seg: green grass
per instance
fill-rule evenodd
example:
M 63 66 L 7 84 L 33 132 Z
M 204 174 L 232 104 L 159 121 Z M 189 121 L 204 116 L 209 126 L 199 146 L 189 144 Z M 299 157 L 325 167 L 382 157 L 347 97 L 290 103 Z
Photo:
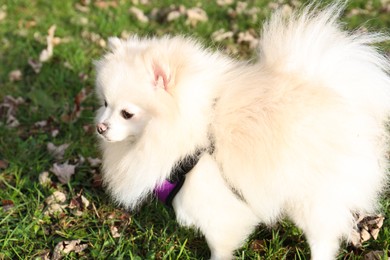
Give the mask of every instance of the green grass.
M 160 18 L 152 19 L 147 23 L 140 22 L 128 11 L 133 1 L 118 0 L 105 2 L 114 5 L 106 8 L 98 7 L 95 0 L 83 7 L 89 10 L 81 11 L 75 7 L 84 1 L 30 0 L 3 0 L 0 4 L 1 13 L 6 14 L 5 18 L 0 19 L 0 104 L 7 95 L 24 98 L 24 103 L 18 105 L 15 115 L 21 125 L 15 128 L 8 128 L 4 114 L 0 112 L 0 160 L 8 163 L 7 167 L 0 167 L 0 259 L 42 259 L 53 256 L 57 243 L 79 239 L 88 246 L 84 251 L 65 254 L 63 259 L 208 259 L 209 252 L 203 237 L 195 231 L 179 227 L 175 221 L 173 212 L 154 201 L 135 212 L 127 212 L 113 203 L 100 185 L 96 185 L 96 175 L 100 170 L 81 158 L 99 158 L 94 135 L 93 118 L 97 104 L 93 93 L 94 75 L 92 62 L 105 51 L 98 41 L 111 36 L 120 36 L 126 33 L 146 35 L 180 34 L 193 35 L 212 47 L 225 51 L 231 55 L 243 59 L 250 57 L 255 53 L 245 44 L 239 45 L 233 38 L 216 43 L 211 40 L 212 33 L 222 28 L 236 33 L 251 29 L 257 37 L 260 24 L 271 12 L 270 1 L 253 0 L 248 2 L 248 9 L 257 6 L 256 17 L 250 19 L 244 14 L 231 15 L 229 9 L 235 9 L 237 0 L 232 5 L 220 7 L 213 1 L 196 1 L 207 13 L 209 21 L 192 26 L 188 25 L 184 16 L 170 23 Z M 302 233 L 290 223 L 286 221 L 271 229 L 260 226 L 245 245 L 236 253 L 237 259 L 308 259 L 309 251 Z M 349 28 L 355 28 L 363 23 L 365 27 L 386 31 L 390 25 L 390 10 L 385 11 L 380 1 L 370 1 L 356 0 L 351 2 L 344 16 L 344 20 Z M 356 250 L 344 245 L 339 259 L 360 259 L 369 252 L 377 250 L 389 251 L 390 221 L 386 219 L 378 239 L 367 242 L 362 249 Z M 79 213 L 68 207 L 62 212 L 54 214 L 45 214 L 48 207 L 47 199 L 55 190 L 66 194 L 65 206 L 83 195 L 91 204 L 87 207 L 79 206 Z M 46 46 L 47 31 L 54 23 L 57 28 L 54 35 L 63 41 L 55 46 L 52 58 L 44 63 L 40 72 L 36 73 L 29 64 L 29 60 L 38 60 L 40 53 Z M 68 184 L 61 184 L 50 169 L 55 162 L 77 164 L 76 173 Z M 173 0 L 155 1 L 151 0 L 149 4 L 136 6 L 149 15 L 155 10 L 165 10 L 178 2 Z M 50 141 L 56 145 L 69 144 L 63 158 L 56 158 L 48 152 L 47 145 Z M 83 90 L 87 92 L 79 115 L 69 120 L 75 105 L 75 96 Z M 390 218 L 390 194 L 383 198 L 383 211 Z M 50 184 L 39 184 L 39 174 L 49 170 Z M 20 70 L 23 75 L 21 80 L 11 81 L 8 74 L 14 70 Z M 198 6 L 194 1 L 187 0 L 180 3 L 188 8 Z M 358 13 L 352 12 L 355 7 L 366 11 Z M 383 47 L 388 53 L 390 45 L 384 43 Z M 47 122 L 46 126 L 36 126 L 41 121 Z M 114 226 L 119 234 L 117 238 L 112 231 Z M 296 1 L 280 1 L 287 4 Z

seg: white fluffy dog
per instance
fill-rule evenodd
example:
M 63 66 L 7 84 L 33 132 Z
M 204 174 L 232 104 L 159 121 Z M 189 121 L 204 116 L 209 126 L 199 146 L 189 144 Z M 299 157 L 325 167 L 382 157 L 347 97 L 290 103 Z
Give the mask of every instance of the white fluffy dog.
M 103 153 L 103 176 L 108 189 L 116 201 L 132 209 L 136 207 L 156 190 L 163 189 L 166 181 L 178 172 L 177 167 L 187 168 L 178 178 L 182 186 L 171 199 L 179 224 L 198 228 L 206 237 L 213 259 L 229 259 L 259 223 L 271 224 L 283 217 L 287 217 L 303 230 L 310 246 L 312 259 L 332 259 L 336 257 L 341 239 L 347 239 L 354 226 L 354 213 L 372 213 L 378 210 L 378 197 L 387 180 L 386 148 L 387 144 L 386 122 L 390 113 L 390 91 L 389 62 L 371 44 L 384 40 L 383 35 L 343 31 L 337 20 L 343 7 L 337 4 L 320 11 L 310 7 L 286 17 L 277 12 L 263 28 L 256 62 L 239 62 L 216 52 L 205 49 L 194 40 L 181 37 L 110 39 L 110 51 L 96 63 L 97 75 L 97 93 L 104 105 L 98 112 L 96 120 Z

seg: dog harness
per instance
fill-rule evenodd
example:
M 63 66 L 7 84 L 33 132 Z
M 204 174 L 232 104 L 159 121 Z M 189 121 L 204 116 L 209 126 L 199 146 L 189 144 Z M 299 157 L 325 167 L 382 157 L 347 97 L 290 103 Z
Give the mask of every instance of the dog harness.
M 205 150 L 198 150 L 195 154 L 187 156 L 180 160 L 172 170 L 170 175 L 170 179 L 165 180 L 162 184 L 157 186 L 154 191 L 157 198 L 168 207 L 172 208 L 172 202 L 177 193 L 179 192 L 184 183 L 186 174 L 190 172 L 194 168 L 198 162 L 201 156 Z

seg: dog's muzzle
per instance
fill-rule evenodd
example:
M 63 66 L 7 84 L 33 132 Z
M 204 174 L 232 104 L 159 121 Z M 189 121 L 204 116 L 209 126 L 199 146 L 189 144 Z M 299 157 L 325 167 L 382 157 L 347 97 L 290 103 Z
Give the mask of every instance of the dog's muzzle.
M 96 125 L 96 129 L 99 134 L 104 135 L 107 131 L 109 128 L 107 124 L 105 123 L 100 123 Z

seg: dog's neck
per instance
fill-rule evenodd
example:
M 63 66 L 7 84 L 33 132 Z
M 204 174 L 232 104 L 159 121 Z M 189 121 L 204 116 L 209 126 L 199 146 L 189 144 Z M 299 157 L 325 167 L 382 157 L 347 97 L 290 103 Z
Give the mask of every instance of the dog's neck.
M 195 167 L 203 153 L 208 151 L 206 149 L 202 149 L 191 155 L 189 155 L 179 161 L 175 165 L 172 169 L 169 179 L 167 179 L 161 184 L 156 187 L 154 191 L 157 198 L 168 207 L 172 208 L 172 202 L 174 198 L 181 188 L 184 183 L 186 174 L 187 174 Z

